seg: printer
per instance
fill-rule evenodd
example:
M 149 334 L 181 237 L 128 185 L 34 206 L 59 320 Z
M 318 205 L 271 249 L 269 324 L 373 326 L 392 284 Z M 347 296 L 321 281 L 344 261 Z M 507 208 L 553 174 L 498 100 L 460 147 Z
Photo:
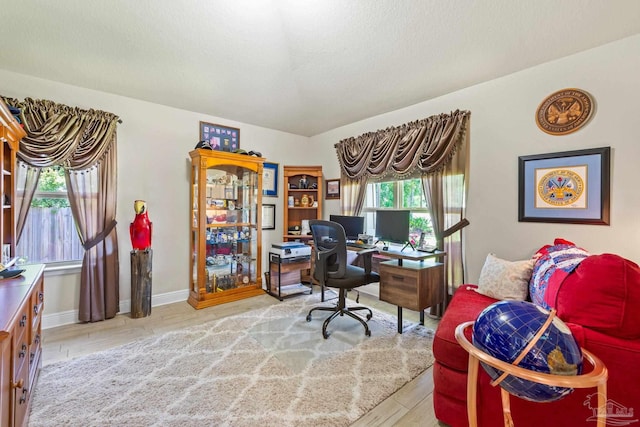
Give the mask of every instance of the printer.
M 285 263 L 300 262 L 310 260 L 311 256 L 311 246 L 308 245 L 301 242 L 283 242 L 272 244 L 269 252 L 271 261 Z M 279 258 L 279 261 L 273 258 Z M 278 255 L 275 257 L 272 255 Z

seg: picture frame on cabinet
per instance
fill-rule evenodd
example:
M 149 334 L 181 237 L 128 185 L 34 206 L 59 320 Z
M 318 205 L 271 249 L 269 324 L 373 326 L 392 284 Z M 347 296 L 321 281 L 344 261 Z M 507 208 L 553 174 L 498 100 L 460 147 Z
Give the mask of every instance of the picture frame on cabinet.
M 326 180 L 326 190 L 325 199 L 340 199 L 340 179 L 333 179 L 329 180 Z
M 525 222 L 565 223 L 609 225 L 610 209 L 610 147 L 523 156 L 519 156 L 519 170 L 518 221 Z
M 207 141 L 213 150 L 232 152 L 240 148 L 240 129 L 227 126 L 200 121 L 200 141 Z
M 262 230 L 274 230 L 275 228 L 276 204 L 262 204 Z
M 262 181 L 263 189 L 263 196 L 272 197 L 278 197 L 278 175 L 279 163 L 273 163 L 265 162 L 263 165 L 263 183 Z

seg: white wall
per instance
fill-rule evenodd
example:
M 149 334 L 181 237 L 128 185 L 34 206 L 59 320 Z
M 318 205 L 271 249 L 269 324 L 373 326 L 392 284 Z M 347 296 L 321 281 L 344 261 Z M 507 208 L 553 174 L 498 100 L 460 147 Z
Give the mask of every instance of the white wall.
M 640 223 L 637 219 L 640 211 L 639 168 L 640 150 L 638 123 L 640 116 L 640 34 L 623 40 L 446 95 L 439 98 L 358 122 L 312 137 L 314 154 L 326 166 L 325 175 L 339 176 L 334 144 L 345 138 L 457 109 L 471 110 L 471 158 L 470 185 L 467 216 L 471 223 L 465 230 L 467 246 L 467 282 L 476 283 L 487 253 L 492 252 L 501 257 L 513 260 L 527 258 L 542 245 L 552 242 L 555 237 L 564 237 L 594 253 L 612 252 L 640 262 Z M 518 223 L 518 156 L 592 148 L 612 146 L 611 207 L 611 226 L 533 223 Z M 564 136 L 551 136 L 539 130 L 535 121 L 535 111 L 542 100 L 551 93 L 567 87 L 575 87 L 588 91 L 595 100 L 596 108 L 590 122 L 577 132 Z M 326 205 L 325 216 L 338 211 L 339 206 Z
M 471 164 L 468 215 L 471 224 L 465 231 L 467 244 L 468 282 L 476 282 L 487 252 L 512 260 L 530 257 L 536 249 L 558 237 L 572 240 L 593 253 L 614 252 L 636 261 L 640 260 L 640 226 L 636 218 L 640 209 L 640 200 L 638 188 L 640 149 L 636 124 L 640 115 L 640 82 L 637 75 L 640 70 L 640 35 L 620 41 L 409 107 L 354 123 L 311 138 L 284 133 L 250 125 L 30 77 L 0 70 L 0 94 L 20 98 L 43 98 L 73 106 L 102 109 L 119 115 L 124 122 L 118 130 L 119 192 L 117 217 L 120 249 L 122 310 L 126 310 L 130 293 L 129 239 L 128 226 L 134 216 L 133 201 L 141 198 L 148 202 L 150 219 L 154 222 L 153 247 L 154 251 L 153 282 L 154 304 L 175 299 L 186 299 L 188 283 L 188 153 L 198 140 L 198 124 L 200 120 L 241 128 L 241 148 L 260 150 L 269 161 L 285 165 L 323 165 L 324 178 L 332 179 L 340 176 L 334 144 L 344 138 L 457 109 L 471 110 Z M 522 223 L 517 222 L 517 156 L 589 148 L 612 146 L 611 226 Z M 534 116 L 538 104 L 550 93 L 566 87 L 576 87 L 590 92 L 597 105 L 591 122 L 580 130 L 567 136 L 551 136 L 537 129 Z M 77 307 L 79 281 L 76 274 L 46 277 L 44 326 L 56 324 L 55 316 L 73 321 Z M 263 233 L 263 253 L 274 243 L 282 240 L 282 198 L 263 198 L 263 203 L 276 203 L 276 229 Z M 324 216 L 339 212 L 339 201 L 324 202 Z
M 260 151 L 268 161 L 285 165 L 300 163 L 300 153 L 304 153 L 309 142 L 308 138 L 246 124 L 223 118 L 208 116 L 133 99 L 44 80 L 0 70 L 0 94 L 8 97 L 46 99 L 73 106 L 106 110 L 120 116 L 123 122 L 118 129 L 118 189 L 117 228 L 120 253 L 120 288 L 121 310 L 128 311 L 130 295 L 130 252 L 129 223 L 134 219 L 133 201 L 140 198 L 147 201 L 150 219 L 153 223 L 153 304 L 175 300 L 186 300 L 189 283 L 189 182 L 190 164 L 188 154 L 199 140 L 199 120 L 240 128 L 240 145 L 242 149 Z M 45 280 L 45 310 L 43 318 L 45 327 L 67 322 L 77 321 L 79 278 L 77 274 L 47 274 Z M 282 241 L 282 198 L 263 198 L 263 203 L 275 203 L 277 212 L 276 229 L 263 232 L 263 266 L 266 260 L 266 253 L 272 242 Z

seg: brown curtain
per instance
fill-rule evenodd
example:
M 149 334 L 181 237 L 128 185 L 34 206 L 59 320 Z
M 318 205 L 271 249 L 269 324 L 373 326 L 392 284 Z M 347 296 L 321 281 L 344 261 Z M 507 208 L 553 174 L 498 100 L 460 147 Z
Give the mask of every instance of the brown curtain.
M 468 167 L 469 136 L 468 131 L 469 121 L 467 120 L 463 133 L 463 141 L 457 148 L 443 168 L 431 174 L 423 174 L 422 179 L 423 189 L 431 217 L 438 248 L 446 252 L 445 267 L 446 290 L 444 305 L 440 307 L 431 307 L 431 315 L 441 315 L 448 302 L 449 296 L 460 285 L 464 283 L 464 254 L 462 228 L 469 224 L 465 217 L 466 211 L 466 194 L 468 186 L 468 178 L 467 173 Z
M 30 166 L 25 163 L 18 161 L 18 166 L 16 169 L 16 206 L 18 207 L 18 211 L 16 229 L 16 244 L 20 241 L 28 213 L 37 185 L 40 176 L 41 168 L 33 167 Z
M 346 215 L 352 215 L 356 216 L 360 214 L 363 208 L 367 185 L 367 181 L 365 177 L 357 179 L 341 179 L 341 190 L 342 196 L 340 200 L 341 204 L 341 214 Z
M 368 181 L 383 180 L 386 176 L 398 180 L 433 173 L 445 167 L 463 140 L 465 125 L 471 112 L 458 110 L 449 114 L 436 115 L 400 126 L 363 134 L 355 138 L 348 138 L 335 145 L 341 169 L 342 178 L 349 180 L 364 178 Z
M 343 211 L 359 214 L 364 203 L 366 183 L 391 179 L 397 180 L 422 177 L 425 194 L 439 248 L 447 251 L 447 288 L 461 284 L 464 280 L 463 243 L 461 229 L 469 223 L 464 217 L 464 207 L 466 203 L 467 174 L 469 142 L 468 133 L 470 112 L 458 110 L 449 114 L 435 115 L 424 119 L 342 140 L 335 145 L 341 169 L 341 182 L 344 188 L 350 189 L 348 201 L 343 202 Z M 443 306 L 432 310 L 432 314 L 442 313 Z
M 119 265 L 115 215 L 117 195 L 117 165 L 116 134 L 118 117 L 111 113 L 97 110 L 85 110 L 56 103 L 46 100 L 35 100 L 28 98 L 21 102 L 4 98 L 8 104 L 21 109 L 21 117 L 27 135 L 20 143 L 20 148 L 17 154 L 21 168 L 28 169 L 18 186 L 22 202 L 19 209 L 18 228 L 21 234 L 37 181 L 36 175 L 42 167 L 60 166 L 64 168 L 71 207 L 85 251 L 82 266 L 79 317 L 81 322 L 98 321 L 114 317 L 119 310 Z

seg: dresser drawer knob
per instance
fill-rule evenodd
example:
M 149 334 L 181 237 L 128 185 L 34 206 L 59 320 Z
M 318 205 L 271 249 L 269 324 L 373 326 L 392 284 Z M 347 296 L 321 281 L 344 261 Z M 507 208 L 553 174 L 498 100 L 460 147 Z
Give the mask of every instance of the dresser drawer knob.
M 21 319 L 20 322 L 20 326 L 22 327 L 26 326 L 26 322 L 27 318 L 26 314 L 24 314 Z
M 11 383 L 11 385 L 12 387 L 17 389 L 18 388 L 22 388 L 25 380 L 21 379 L 16 383 Z

